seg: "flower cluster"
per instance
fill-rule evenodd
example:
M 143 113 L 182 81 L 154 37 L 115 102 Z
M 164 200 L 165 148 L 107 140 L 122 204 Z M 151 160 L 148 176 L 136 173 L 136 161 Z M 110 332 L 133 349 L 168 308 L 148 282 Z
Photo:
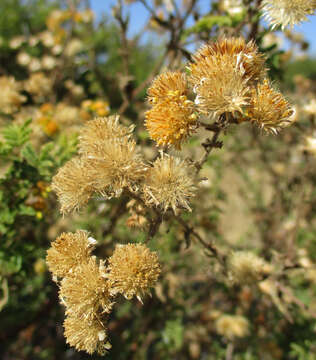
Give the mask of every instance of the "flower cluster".
M 118 123 L 119 116 L 111 116 L 106 118 L 97 118 L 89 122 L 83 127 L 79 140 L 79 156 L 70 160 L 60 169 L 53 179 L 52 189 L 57 193 L 61 207 L 61 211 L 65 213 L 79 209 L 86 204 L 94 193 L 99 194 L 105 198 L 119 197 L 125 189 L 132 193 L 137 193 L 148 207 L 156 206 L 163 211 L 171 209 L 175 212 L 184 208 L 190 210 L 188 201 L 194 194 L 194 179 L 189 166 L 179 159 L 168 155 L 163 155 L 152 164 L 145 164 L 136 147 L 136 143 L 132 138 L 133 126 L 127 127 Z
M 155 286 L 161 271 L 156 253 L 149 250 L 145 245 L 137 244 L 117 245 L 113 254 L 108 260 L 108 267 L 105 261 L 99 260 L 91 254 L 96 242 L 87 232 L 81 230 L 74 233 L 64 233 L 55 240 L 47 252 L 46 261 L 54 279 L 59 284 L 59 297 L 61 302 L 66 308 L 66 318 L 64 322 L 65 336 L 69 345 L 73 346 L 78 350 L 83 350 L 90 354 L 97 352 L 102 354 L 112 346 L 107 341 L 106 322 L 115 302 L 116 295 L 121 294 L 127 299 L 131 299 L 135 296 L 142 302 L 142 296 L 149 292 L 151 288 Z
M 229 340 L 233 340 L 237 338 L 245 337 L 249 334 L 249 330 L 250 325 L 248 320 L 244 317 L 239 315 L 233 315 L 223 314 L 217 319 L 215 324 L 217 332 L 221 335 L 225 337 Z
M 148 102 L 152 107 L 146 114 L 145 124 L 151 137 L 159 146 L 168 146 L 173 145 L 176 149 L 180 149 L 181 145 L 193 132 L 199 125 L 198 117 L 202 116 L 222 118 L 231 122 L 238 123 L 244 121 L 256 123 L 261 128 L 269 132 L 276 133 L 293 122 L 293 111 L 288 103 L 279 92 L 273 89 L 267 77 L 264 55 L 260 54 L 257 47 L 253 41 L 247 42 L 242 38 L 222 38 L 217 41 L 205 45 L 193 55 L 193 60 L 188 67 L 190 75 L 187 80 L 185 75 L 180 72 L 168 72 L 158 76 L 148 90 Z M 194 103 L 189 97 L 195 97 Z
M 1 76 L 0 79 L 0 87 L 2 92 L 0 99 L 0 112 L 4 113 L 9 114 L 16 112 L 24 101 L 26 100 L 26 97 L 20 94 L 20 90 L 22 89 L 21 84 L 15 81 L 16 80 L 12 77 Z

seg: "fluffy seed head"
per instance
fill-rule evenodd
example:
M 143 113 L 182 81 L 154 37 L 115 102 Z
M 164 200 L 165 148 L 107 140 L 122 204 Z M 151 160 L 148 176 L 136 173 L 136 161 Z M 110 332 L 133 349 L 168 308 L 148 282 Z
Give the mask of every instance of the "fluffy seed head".
M 137 190 L 139 181 L 144 178 L 147 168 L 144 163 L 142 158 L 137 149 L 135 141 L 126 137 L 119 139 L 110 139 L 104 142 L 102 145 L 94 155 L 90 155 L 86 158 L 87 164 L 86 170 L 93 179 L 93 188 L 103 196 L 107 198 L 120 196 L 124 188 L 128 188 L 131 192 Z
M 251 284 L 256 282 L 262 279 L 262 276 L 269 273 L 269 265 L 264 260 L 260 258 L 256 255 L 250 252 L 246 251 L 236 251 L 230 256 L 228 262 L 229 272 L 229 276 L 232 282 L 242 284 Z
M 177 158 L 164 154 L 154 162 L 152 167 L 149 169 L 144 186 L 144 195 L 145 201 L 149 207 L 153 205 L 159 207 L 164 211 L 167 211 L 170 207 L 176 214 L 179 209 L 184 208 L 191 211 L 188 201 L 194 194 L 195 190 L 193 176 L 190 174 L 191 170 L 185 162 Z
M 150 251 L 144 244 L 128 244 L 126 245 L 117 245 L 113 254 L 109 259 L 108 271 L 109 271 L 107 276 L 111 286 L 110 290 L 113 295 L 119 293 L 123 294 L 125 298 L 130 299 L 135 295 L 141 301 L 142 296 L 148 292 L 156 283 L 161 271 L 157 254 Z
M 316 0 L 264 0 L 263 3 L 262 8 L 264 15 L 268 22 L 270 22 L 273 28 L 279 26 L 283 29 L 288 26 L 292 27 L 295 25 L 308 20 L 307 15 L 311 15 L 314 13 L 316 6 Z
M 104 278 L 103 263 L 99 266 L 96 261 L 95 257 L 90 257 L 89 261 L 78 266 L 71 272 L 66 275 L 61 282 L 59 294 L 62 303 L 66 304 L 66 314 L 72 316 L 89 320 L 90 321 L 94 319 L 98 314 L 110 312 L 113 304 L 110 298 L 108 281 Z
M 255 123 L 261 128 L 268 132 L 277 134 L 282 129 L 292 124 L 294 117 L 294 110 L 285 99 L 282 94 L 271 87 L 267 79 L 263 83 L 258 85 L 257 89 L 253 89 L 252 92 L 250 103 L 248 110 L 248 116 L 250 120 Z
M 180 95 L 180 91 L 176 90 L 169 93 L 169 95 L 163 100 L 154 105 L 152 109 L 146 112 L 146 116 L 145 125 L 151 138 L 160 146 L 174 145 L 176 149 L 180 149 L 183 142 L 194 132 L 197 127 L 197 116 L 194 111 L 194 103 L 187 99 L 186 95 Z
M 176 91 L 179 97 L 184 95 L 186 96 L 188 92 L 187 80 L 185 75 L 179 71 L 175 72 L 168 71 L 168 72 L 163 73 L 156 77 L 152 83 L 150 88 L 147 90 L 148 96 L 148 100 L 151 104 L 155 104 L 161 101 L 163 101 L 170 96 L 173 96 Z
M 237 62 L 237 57 L 235 58 L 226 54 L 220 57 L 212 57 L 206 58 L 200 61 L 191 68 L 191 81 L 193 85 L 196 96 L 195 102 L 200 112 L 206 115 L 212 114 L 218 116 L 224 113 L 230 113 L 235 114 L 243 111 L 243 107 L 248 104 L 248 93 L 249 95 L 248 79 L 244 77 L 244 69 Z
M 50 249 L 48 249 L 47 254 L 46 261 L 49 269 L 54 276 L 62 278 L 66 276 L 69 272 L 74 270 L 77 266 L 88 262 L 92 251 L 94 247 L 94 243 L 86 231 L 79 230 L 74 233 L 62 233 L 55 241 L 51 243 Z
M 119 124 L 119 116 L 113 115 L 115 116 L 103 117 L 99 117 L 86 123 L 86 125 L 82 128 L 81 133 L 79 139 L 79 151 L 82 155 L 91 156 L 96 156 L 102 153 L 102 148 L 105 143 L 110 139 L 121 139 L 125 137 L 130 137 L 132 132 L 134 128 L 133 126 L 127 127 Z
M 216 330 L 219 334 L 225 337 L 230 340 L 232 340 L 236 338 L 240 338 L 246 336 L 249 332 L 249 322 L 245 317 L 237 315 L 230 315 L 224 314 L 217 319 L 215 324 Z
M 74 158 L 67 162 L 63 167 L 59 169 L 58 173 L 53 177 L 52 188 L 57 194 L 61 207 L 61 213 L 67 213 L 74 210 L 79 210 L 79 208 L 87 203 L 91 196 L 93 191 L 92 179 L 86 168 L 86 162 L 82 159 L 78 158 Z
M 265 60 L 263 54 L 259 53 L 258 48 L 254 41 L 249 41 L 247 44 L 244 38 L 241 37 L 237 38 L 222 38 L 217 41 L 208 44 L 201 47 L 193 57 L 194 62 L 190 66 L 191 73 L 203 78 L 206 73 L 203 69 L 203 66 L 207 66 L 211 68 L 215 66 L 210 64 L 215 60 L 215 64 L 219 61 L 221 61 L 228 57 L 240 68 L 244 78 L 249 82 L 253 83 L 261 80 L 266 75 Z
M 83 319 L 78 318 L 75 316 L 67 316 L 64 322 L 64 334 L 66 338 L 66 342 L 71 346 L 75 347 L 79 351 L 85 351 L 90 355 L 96 352 L 101 355 L 104 355 L 111 347 L 110 342 L 106 342 L 107 338 L 106 330 L 102 322 L 98 319 L 94 319 L 90 321 Z

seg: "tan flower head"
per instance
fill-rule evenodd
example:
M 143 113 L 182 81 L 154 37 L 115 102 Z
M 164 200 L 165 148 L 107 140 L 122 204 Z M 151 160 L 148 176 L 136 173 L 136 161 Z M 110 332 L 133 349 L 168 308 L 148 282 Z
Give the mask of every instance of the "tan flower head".
M 248 110 L 248 116 L 250 120 L 266 131 L 272 133 L 278 133 L 282 129 L 292 124 L 294 117 L 294 110 L 286 100 L 281 93 L 271 87 L 267 79 L 263 83 L 258 85 L 257 89 L 253 89 L 249 107 Z
M 1 76 L 0 79 L 0 87 L 1 91 L 0 102 L 0 112 L 6 113 L 10 114 L 18 110 L 22 103 L 27 99 L 22 95 L 18 92 L 21 90 L 21 85 L 12 77 Z
M 59 295 L 61 302 L 66 305 L 66 314 L 72 316 L 89 320 L 93 320 L 98 314 L 107 313 L 111 311 L 113 303 L 112 303 L 109 292 L 109 286 L 108 282 L 104 277 L 103 264 L 98 265 L 95 257 L 90 257 L 89 261 L 83 263 L 75 268 L 64 277 L 61 283 Z
M 53 177 L 52 188 L 57 194 L 61 207 L 61 213 L 67 213 L 74 210 L 78 210 L 79 208 L 87 203 L 91 196 L 93 191 L 92 183 L 92 179 L 90 175 L 87 171 L 85 161 L 79 158 L 74 158 L 67 162 L 63 167 L 59 169 L 58 173 Z
M 111 285 L 110 292 L 114 295 L 118 293 L 124 294 L 125 298 L 130 299 L 135 296 L 141 301 L 142 297 L 155 285 L 160 274 L 161 269 L 158 261 L 158 257 L 155 252 L 151 252 L 144 244 L 128 244 L 126 245 L 117 245 L 113 254 L 109 259 L 108 271 L 109 272 L 107 276 Z
M 265 17 L 272 25 L 273 29 L 274 28 L 280 25 L 283 29 L 288 26 L 292 27 L 295 25 L 308 20 L 307 15 L 311 15 L 315 12 L 316 4 L 316 0 L 264 0 L 262 5 L 262 9 Z
M 119 116 L 115 115 L 116 116 L 103 117 L 99 117 L 86 123 L 86 125 L 82 128 L 81 133 L 79 139 L 79 152 L 84 155 L 88 156 L 91 155 L 98 156 L 102 151 L 102 146 L 107 143 L 108 139 L 120 139 L 126 137 L 130 137 L 132 132 L 133 132 L 134 126 L 127 127 L 119 124 Z
M 249 331 L 249 322 L 245 317 L 237 315 L 230 315 L 224 314 L 217 319 L 215 324 L 216 330 L 219 334 L 226 337 L 227 339 L 232 340 L 236 338 L 240 338 L 245 336 L 248 335 Z
M 173 72 L 169 71 L 159 75 L 156 77 L 147 91 L 148 96 L 148 100 L 151 104 L 155 104 L 161 101 L 163 101 L 170 96 L 173 97 L 176 95 L 179 97 L 182 96 L 187 96 L 188 90 L 187 80 L 185 74 L 179 71 Z
M 190 64 L 190 69 L 193 75 L 199 78 L 203 77 L 207 73 L 203 70 L 203 66 L 213 67 L 212 62 L 218 63 L 216 62 L 229 58 L 235 64 L 237 69 L 239 67 L 245 79 L 250 82 L 256 82 L 262 79 L 266 73 L 264 54 L 259 53 L 258 49 L 254 41 L 249 41 L 247 44 L 244 38 L 240 37 L 238 38 L 222 38 L 217 41 L 208 44 L 201 47 L 193 57 L 194 63 Z
M 257 282 L 262 279 L 263 275 L 268 274 L 271 267 L 263 260 L 256 255 L 250 252 L 246 251 L 237 251 L 232 253 L 228 260 L 229 277 L 234 283 L 245 284 L 249 284 Z
M 110 343 L 106 342 L 107 338 L 106 330 L 102 322 L 98 319 L 93 319 L 92 321 L 88 321 L 84 319 L 80 319 L 75 316 L 67 316 L 64 322 L 64 334 L 66 338 L 66 342 L 71 346 L 75 347 L 79 351 L 85 351 L 90 355 L 96 352 L 101 355 L 104 355 L 111 347 Z
M 135 141 L 126 137 L 119 139 L 110 139 L 104 142 L 94 154 L 87 157 L 87 165 L 86 170 L 93 179 L 93 188 L 103 196 L 107 198 L 120 196 L 124 188 L 128 188 L 130 191 L 134 191 L 138 189 L 139 181 L 144 178 L 147 168 L 143 161 L 143 160 L 136 147 Z
M 145 125 L 151 138 L 160 146 L 173 145 L 176 149 L 180 149 L 183 142 L 194 132 L 197 127 L 197 116 L 196 116 L 193 102 L 187 99 L 185 95 L 180 96 L 180 92 L 174 92 L 174 95 L 170 95 L 155 105 L 154 105 L 152 109 L 146 112 L 146 116 Z
M 176 214 L 179 209 L 184 208 L 191 211 L 188 201 L 194 194 L 195 190 L 193 177 L 190 173 L 190 169 L 186 163 L 178 158 L 177 158 L 164 154 L 154 162 L 152 167 L 149 169 L 144 186 L 144 194 L 145 202 L 150 206 L 154 205 L 160 207 L 163 211 L 167 211 L 170 207 Z
M 47 254 L 46 261 L 49 269 L 55 277 L 65 277 L 69 272 L 74 270 L 77 266 L 88 262 L 95 243 L 96 242 L 93 238 L 89 238 L 89 234 L 87 232 L 79 229 L 76 233 L 62 233 L 55 241 L 51 243 L 50 249 L 48 249 Z

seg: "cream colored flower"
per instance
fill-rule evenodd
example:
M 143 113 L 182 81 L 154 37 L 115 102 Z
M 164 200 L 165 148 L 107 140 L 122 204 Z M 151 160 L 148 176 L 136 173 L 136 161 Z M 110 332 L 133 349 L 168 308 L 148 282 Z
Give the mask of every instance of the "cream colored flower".
M 216 330 L 219 334 L 225 337 L 230 340 L 232 340 L 236 338 L 240 338 L 244 337 L 248 335 L 250 330 L 250 326 L 249 322 L 245 317 L 237 315 L 230 315 L 224 314 L 217 319 L 215 324 Z
M 21 84 L 15 81 L 16 80 L 12 77 L 1 76 L 0 79 L 0 87 L 1 91 L 0 102 L 0 112 L 6 113 L 10 114 L 16 112 L 20 107 L 22 103 L 26 100 L 25 96 L 21 95 L 19 91 L 21 90 Z
M 265 17 L 271 24 L 273 28 L 279 26 L 283 29 L 288 26 L 292 27 L 295 25 L 308 20 L 307 16 L 314 14 L 316 6 L 316 0 L 264 0 L 262 5 L 262 9 Z
M 151 168 L 149 168 L 143 189 L 145 202 L 150 206 L 155 206 L 160 207 L 163 211 L 167 211 L 170 208 L 176 213 L 183 208 L 191 211 L 188 200 L 194 196 L 195 190 L 193 176 L 190 174 L 191 170 L 185 162 L 177 158 L 162 153 L 161 157 L 156 160 Z

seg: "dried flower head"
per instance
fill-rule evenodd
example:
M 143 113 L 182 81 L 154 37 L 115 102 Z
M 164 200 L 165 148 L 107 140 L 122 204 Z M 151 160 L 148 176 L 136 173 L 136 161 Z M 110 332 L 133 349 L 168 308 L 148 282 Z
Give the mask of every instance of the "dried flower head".
M 224 113 L 241 113 L 244 106 L 248 105 L 249 95 L 248 78 L 244 77 L 245 71 L 241 63 L 238 63 L 238 59 L 225 54 L 219 57 L 213 56 L 203 58 L 200 55 L 200 61 L 191 66 L 191 81 L 193 85 L 196 96 L 195 102 L 200 112 L 207 115 L 214 115 L 218 116 Z
M 178 97 L 183 96 L 187 96 L 188 90 L 187 80 L 185 74 L 179 71 L 173 72 L 169 71 L 159 75 L 156 77 L 147 91 L 148 97 L 148 101 L 152 104 L 156 104 L 161 101 L 163 101 L 170 96 L 174 97 L 176 92 Z
M 106 329 L 103 324 L 99 319 L 94 319 L 91 321 L 80 319 L 75 316 L 67 316 L 64 322 L 64 334 L 66 338 L 66 342 L 71 346 L 75 347 L 79 351 L 85 351 L 90 355 L 96 352 L 101 355 L 104 355 L 111 347 L 110 343 L 106 342 L 107 336 Z
M 12 77 L 1 76 L 0 79 L 1 96 L 0 97 L 0 112 L 6 113 L 10 114 L 18 110 L 21 104 L 27 99 L 22 95 L 18 92 L 21 90 L 21 85 Z
M 262 9 L 265 17 L 267 21 L 271 23 L 273 28 L 279 26 L 283 29 L 288 26 L 292 27 L 295 25 L 308 20 L 307 16 L 313 14 L 315 10 L 316 6 L 316 0 L 264 0 L 262 5 Z
M 229 276 L 232 282 L 242 284 L 249 284 L 257 282 L 262 279 L 263 275 L 269 274 L 270 266 L 265 261 L 256 255 L 250 252 L 246 251 L 237 251 L 232 253 L 228 260 Z
M 197 115 L 195 114 L 194 103 L 187 99 L 186 95 L 180 95 L 180 91 L 173 91 L 173 95 L 170 95 L 158 103 L 150 110 L 146 112 L 146 117 L 145 124 L 150 136 L 159 146 L 174 145 L 176 149 L 180 149 L 183 142 L 194 132 L 197 127 Z
M 126 245 L 117 245 L 113 254 L 109 259 L 108 272 L 107 277 L 111 285 L 110 292 L 114 295 L 118 293 L 124 294 L 125 298 L 130 299 L 135 296 L 141 301 L 142 298 L 156 283 L 161 271 L 157 254 L 150 251 L 144 244 L 128 244 Z
M 62 303 L 66 304 L 66 314 L 91 321 L 99 314 L 108 313 L 111 311 L 113 303 L 111 300 L 109 290 L 109 284 L 104 275 L 103 264 L 98 265 L 95 257 L 90 257 L 89 262 L 84 262 L 75 268 L 64 277 L 61 283 L 59 294 Z
M 244 79 L 251 83 L 259 81 L 265 76 L 266 72 L 264 55 L 259 52 L 257 46 L 253 40 L 246 43 L 245 39 L 241 37 L 237 38 L 231 37 L 233 38 L 222 38 L 217 41 L 208 44 L 201 47 L 193 57 L 194 63 L 190 64 L 190 69 L 194 77 L 202 78 L 208 73 L 202 68 L 206 65 L 208 69 L 212 69 L 217 63 L 222 61 L 227 62 L 227 56 L 232 63 L 236 65 L 236 69 L 239 68 L 239 72 L 243 74 Z
M 183 161 L 178 158 L 173 157 L 163 153 L 153 164 L 153 165 L 148 171 L 144 186 L 144 194 L 145 202 L 150 206 L 154 205 L 161 208 L 163 211 L 167 211 L 170 207 L 176 214 L 179 209 L 184 208 L 191 211 L 188 202 L 189 199 L 194 196 L 195 189 L 193 177 L 190 173 L 190 167 Z
M 294 110 L 286 100 L 281 93 L 271 87 L 267 79 L 263 83 L 258 85 L 257 89 L 253 89 L 250 104 L 248 110 L 248 116 L 250 120 L 255 123 L 261 128 L 268 132 L 277 134 L 282 129 L 292 124 L 294 117 Z
M 52 188 L 57 194 L 61 207 L 61 213 L 67 213 L 74 210 L 78 210 L 82 206 L 86 204 L 90 198 L 93 192 L 92 179 L 90 175 L 87 171 L 85 161 L 79 158 L 74 158 L 67 162 L 63 167 L 59 169 L 58 173 L 53 177 Z
M 219 334 L 225 337 L 230 340 L 232 340 L 236 338 L 240 338 L 248 335 L 249 331 L 249 322 L 245 317 L 237 315 L 230 315 L 224 314 L 217 319 L 215 324 L 216 330 Z
M 98 156 L 102 151 L 102 146 L 107 143 L 108 139 L 118 139 L 131 136 L 134 126 L 126 127 L 120 124 L 119 123 L 119 116 L 115 116 L 103 117 L 99 117 L 86 123 L 86 125 L 82 128 L 81 133 L 79 139 L 79 152 L 84 155 L 88 156 L 91 155 Z
M 73 271 L 77 266 L 88 262 L 96 241 L 92 238 L 90 238 L 88 232 L 79 229 L 76 233 L 62 233 L 55 241 L 51 243 L 50 249 L 48 249 L 47 254 L 46 261 L 49 269 L 54 276 L 63 278 L 70 272 L 68 271 Z
M 134 140 L 125 137 L 120 139 L 110 139 L 106 141 L 92 154 L 87 155 L 86 161 L 87 165 L 86 170 L 93 179 L 93 188 L 103 196 L 107 198 L 120 196 L 124 188 L 128 188 L 130 191 L 134 191 L 138 189 L 140 180 L 144 178 L 147 168 L 143 161 L 142 157 L 139 153 Z

